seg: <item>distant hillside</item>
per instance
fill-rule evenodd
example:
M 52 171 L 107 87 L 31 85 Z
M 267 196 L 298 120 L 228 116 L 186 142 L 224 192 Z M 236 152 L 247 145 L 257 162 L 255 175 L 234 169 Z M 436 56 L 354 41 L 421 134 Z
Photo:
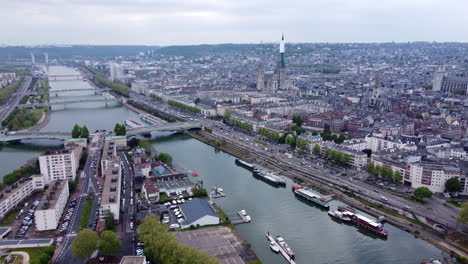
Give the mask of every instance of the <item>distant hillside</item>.
M 206 44 L 202 45 L 196 45 L 176 46 L 172 46 L 162 47 L 156 51 L 162 54 L 168 55 L 187 56 L 199 56 L 210 55 L 229 52 L 233 52 L 252 51 L 251 49 L 270 48 L 274 46 L 271 44 L 221 44 L 211 45 Z
M 156 46 L 131 46 L 109 45 L 96 46 L 78 45 L 74 45 L 72 46 L 57 47 L 55 46 L 29 47 L 16 46 L 0 47 L 0 60 L 5 60 L 9 58 L 14 59 L 29 59 L 31 51 L 35 54 L 37 62 L 44 60 L 43 53 L 45 52 L 49 54 L 49 59 L 59 58 L 62 59 L 78 58 L 97 57 L 133 56 L 137 55 L 140 52 L 144 52 L 160 48 Z

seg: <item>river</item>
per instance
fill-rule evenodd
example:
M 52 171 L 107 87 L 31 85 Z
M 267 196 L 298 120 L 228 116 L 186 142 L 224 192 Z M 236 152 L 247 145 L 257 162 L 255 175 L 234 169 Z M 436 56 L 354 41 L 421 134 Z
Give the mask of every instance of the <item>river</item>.
M 268 231 L 274 235 L 281 234 L 296 253 L 297 263 L 341 263 L 345 264 L 356 263 L 420 263 L 422 259 L 432 257 L 441 258 L 443 252 L 425 241 L 416 238 L 410 234 L 388 224 L 384 226 L 389 232 L 388 240 L 384 240 L 370 236 L 351 226 L 332 221 L 325 211 L 296 199 L 291 190 L 292 181 L 288 180 L 286 188 L 276 188 L 256 179 L 246 170 L 235 165 L 233 156 L 217 150 L 188 136 L 175 135 L 158 138 L 152 142 L 157 151 L 171 153 L 175 163 L 194 171 L 200 175 L 196 180 L 203 179 L 206 189 L 217 185 L 225 190 L 227 197 L 215 200 L 227 214 L 244 208 L 252 218 L 252 223 L 238 225 L 237 228 L 241 234 L 251 245 L 264 264 L 286 263 L 282 257 L 270 251 L 265 236 Z M 66 106 L 64 110 L 52 111 L 50 121 L 41 131 L 71 131 L 74 124 L 87 125 L 91 132 L 100 129 L 112 130 L 116 122 L 122 123 L 128 118 L 139 119 L 137 114 L 121 106 L 113 106 L 106 108 L 103 103 L 81 103 L 74 105 Z M 22 145 L 8 145 L 0 148 L 0 175 L 10 172 L 47 149 L 42 146 Z M 66 81 L 50 81 L 51 90 L 74 89 L 85 87 L 91 88 L 88 83 L 81 80 L 70 80 Z M 49 74 L 78 74 L 73 69 L 57 66 L 49 68 Z M 66 101 L 77 97 L 69 94 L 61 94 L 57 97 L 54 93 L 50 92 L 51 101 Z M 72 92 L 80 98 L 101 97 L 86 91 Z M 330 207 L 335 208 L 339 202 L 333 200 Z

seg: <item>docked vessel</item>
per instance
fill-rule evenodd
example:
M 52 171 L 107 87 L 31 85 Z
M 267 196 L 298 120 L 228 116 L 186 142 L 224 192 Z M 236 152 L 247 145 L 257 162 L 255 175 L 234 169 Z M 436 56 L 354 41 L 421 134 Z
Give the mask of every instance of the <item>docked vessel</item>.
M 292 186 L 292 187 L 294 194 L 314 203 L 324 208 L 329 208 L 328 202 L 332 200 L 332 198 L 330 197 L 326 197 L 322 195 L 315 192 L 308 188 L 307 189 L 302 187 L 302 186 L 296 184 Z
M 275 240 L 276 240 L 277 243 L 291 259 L 294 259 L 295 257 L 295 255 L 293 251 L 287 244 L 284 239 L 280 236 L 277 236 Z
M 269 247 L 270 245 L 271 250 L 275 252 L 275 253 L 279 253 L 279 248 L 278 244 L 274 242 L 270 242 Z
M 143 127 L 143 124 L 140 123 L 132 119 L 126 119 L 125 122 L 126 125 L 131 128 L 136 128 Z
M 337 208 L 339 209 L 333 211 L 329 211 L 328 214 L 333 217 L 344 222 L 350 223 L 354 214 L 355 213 L 342 207 Z
M 257 168 L 252 164 L 247 162 L 240 159 L 236 159 L 235 162 L 236 164 L 245 168 L 250 171 L 253 171 Z
M 286 181 L 281 177 L 276 175 L 273 173 L 266 170 L 262 170 L 254 169 L 253 171 L 253 175 L 271 184 L 278 186 L 284 186 L 286 185 Z
M 352 222 L 356 224 L 359 228 L 367 230 L 380 236 L 387 237 L 388 233 L 387 231 L 383 229 L 383 225 L 381 223 L 359 214 L 354 214 L 351 218 Z
M 148 123 L 153 125 L 157 125 L 161 123 L 161 120 L 156 118 L 156 117 L 153 116 L 145 113 L 140 113 L 140 116 L 141 120 L 142 120 Z

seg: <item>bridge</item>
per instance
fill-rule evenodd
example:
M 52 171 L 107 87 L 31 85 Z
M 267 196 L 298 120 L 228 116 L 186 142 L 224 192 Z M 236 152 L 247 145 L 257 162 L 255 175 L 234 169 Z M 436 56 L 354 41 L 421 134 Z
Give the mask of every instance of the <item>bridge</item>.
M 77 88 L 75 89 L 61 89 L 53 90 L 49 90 L 50 93 L 66 92 L 83 91 L 102 91 L 98 89 L 81 88 Z
M 99 98 L 95 99 L 89 98 L 91 99 L 82 99 L 66 101 L 52 102 L 51 102 L 48 104 L 52 106 L 55 105 L 66 105 L 79 103 L 92 102 L 105 102 L 106 104 L 106 105 L 110 102 L 121 102 L 121 100 L 117 98 Z
M 13 134 L 11 133 L 7 135 L 0 135 L 0 142 L 4 142 L 15 141 L 31 139 L 50 139 L 63 140 L 70 139 L 71 137 L 71 133 L 61 132 L 17 132 Z
M 78 79 L 76 80 L 82 79 L 83 75 L 48 75 L 49 80 L 53 80 L 56 81 L 58 77 L 59 78 L 67 78 Z
M 201 124 L 193 122 L 181 122 L 179 123 L 167 123 L 137 128 L 129 128 L 127 131 L 127 136 L 134 136 L 144 134 L 148 134 L 152 132 L 161 131 L 187 131 L 193 129 L 201 129 Z M 34 139 L 47 139 L 64 140 L 71 139 L 71 132 L 13 132 L 6 135 L 0 135 L 0 142 L 5 142 L 25 140 Z

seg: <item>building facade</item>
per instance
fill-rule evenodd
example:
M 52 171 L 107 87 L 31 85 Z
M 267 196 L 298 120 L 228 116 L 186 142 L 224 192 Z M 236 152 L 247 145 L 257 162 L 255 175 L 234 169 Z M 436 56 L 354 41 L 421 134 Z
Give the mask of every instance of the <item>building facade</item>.
M 49 183 L 56 180 L 74 180 L 76 177 L 76 172 L 78 168 L 82 150 L 80 146 L 75 147 L 57 151 L 50 151 L 44 154 L 39 157 L 39 162 L 41 174 L 44 176 L 44 180 L 45 184 Z
M 50 182 L 49 187 L 43 197 L 42 202 L 35 212 L 35 217 L 36 229 L 39 231 L 49 230 L 53 230 L 57 228 L 59 224 L 59 221 L 66 205 L 69 197 L 69 188 L 67 180 L 59 180 Z

